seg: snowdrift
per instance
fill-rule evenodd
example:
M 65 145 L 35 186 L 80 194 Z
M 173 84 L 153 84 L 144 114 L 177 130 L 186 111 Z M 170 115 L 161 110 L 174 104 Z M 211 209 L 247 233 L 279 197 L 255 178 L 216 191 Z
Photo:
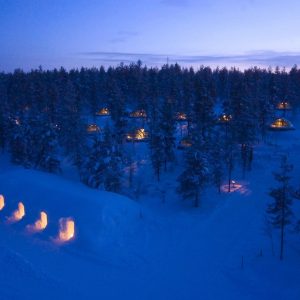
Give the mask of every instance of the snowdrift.
M 85 248 L 92 244 L 94 249 L 98 246 L 108 243 L 119 241 L 119 237 L 125 238 L 129 234 L 136 225 L 140 211 L 138 204 L 127 198 L 116 194 L 94 190 L 90 189 L 79 183 L 70 181 L 58 176 L 41 172 L 23 169 L 14 169 L 5 173 L 0 173 L 0 192 L 3 196 L 3 204 L 5 198 L 5 206 L 2 207 L 1 214 L 1 223 L 6 217 L 12 223 L 20 229 L 25 228 L 32 232 L 43 232 L 42 238 L 46 239 L 57 238 L 66 241 L 74 237 L 74 242 Z M 75 233 L 75 223 L 76 225 L 76 236 Z M 22 202 L 18 201 L 22 198 Z M 38 220 L 36 216 L 40 216 Z

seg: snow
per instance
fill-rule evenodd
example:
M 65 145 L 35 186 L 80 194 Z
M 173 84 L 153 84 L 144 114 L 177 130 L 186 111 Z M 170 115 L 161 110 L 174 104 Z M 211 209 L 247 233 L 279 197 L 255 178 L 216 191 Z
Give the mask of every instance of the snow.
M 5 206 L 0 213 L 0 299 L 170 299 L 174 300 L 191 299 L 283 299 L 300 300 L 300 250 L 299 237 L 291 232 L 287 232 L 287 241 L 284 262 L 278 259 L 279 239 L 274 231 L 275 257 L 272 253 L 270 239 L 264 232 L 264 213 L 269 200 L 268 192 L 274 183 L 272 171 L 278 169 L 281 153 L 287 153 L 295 167 L 294 178 L 299 178 L 299 161 L 300 137 L 299 130 L 289 132 L 271 133 L 267 143 L 255 146 L 253 170 L 243 178 L 241 170 L 235 169 L 233 178 L 240 186 L 231 193 L 218 194 L 214 189 L 208 189 L 203 196 L 200 208 L 194 209 L 190 202 L 181 202 L 173 191 L 177 174 L 173 172 L 163 175 L 161 185 L 151 181 L 145 165 L 141 167 L 147 194 L 141 196 L 138 202 L 120 195 L 90 189 L 81 184 L 77 180 L 25 169 L 10 165 L 6 155 L 2 155 L 0 161 L 0 194 L 5 195 Z M 63 217 L 75 220 L 75 238 L 66 244 L 55 243 L 59 227 L 59 220 Z M 44 231 L 36 233 L 29 232 L 25 227 L 38 219 L 42 210 L 48 214 L 48 226 Z M 7 218 L 16 208 L 19 201 L 24 203 L 26 213 L 22 221 L 8 225 Z M 161 199 L 163 188 L 167 188 L 165 203 Z M 300 128 L 299 120 L 292 120 L 296 128 Z M 145 145 L 136 145 L 134 151 L 138 151 L 137 146 L 144 149 Z

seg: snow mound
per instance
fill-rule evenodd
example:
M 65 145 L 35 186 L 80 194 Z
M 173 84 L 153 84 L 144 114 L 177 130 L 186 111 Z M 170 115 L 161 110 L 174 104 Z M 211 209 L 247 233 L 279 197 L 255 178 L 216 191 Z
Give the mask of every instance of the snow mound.
M 121 237 L 125 237 L 134 231 L 140 211 L 139 205 L 135 202 L 125 197 L 112 193 L 93 190 L 75 182 L 70 181 L 55 175 L 24 169 L 17 169 L 6 173 L 0 174 L 0 193 L 4 195 L 6 204 L 1 213 L 1 219 L 3 223 L 18 206 L 20 201 L 24 204 L 26 213 L 23 219 L 12 225 L 16 230 L 25 231 L 28 224 L 33 224 L 39 217 L 42 211 L 46 212 L 48 217 L 48 224 L 44 231 L 38 234 L 40 238 L 45 240 L 54 241 L 59 233 L 59 222 L 60 218 L 67 218 L 71 217 L 75 223 L 75 236 L 73 240 L 73 244 L 79 245 L 85 248 L 92 245 L 93 249 L 106 243 L 116 242 Z

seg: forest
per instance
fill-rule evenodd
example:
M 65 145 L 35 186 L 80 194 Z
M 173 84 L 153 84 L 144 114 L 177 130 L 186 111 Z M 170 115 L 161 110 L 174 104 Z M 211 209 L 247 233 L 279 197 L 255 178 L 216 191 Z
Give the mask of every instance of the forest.
M 41 68 L 27 72 L 16 70 L 12 73 L 0 73 L 0 147 L 10 153 L 11 161 L 26 168 L 36 169 L 54 173 L 62 173 L 62 162 L 66 161 L 76 167 L 81 181 L 90 187 L 137 197 L 139 192 L 135 177 L 137 156 L 131 149 L 132 144 L 145 144 L 154 179 L 159 181 L 162 174 L 174 170 L 178 165 L 178 155 L 183 156 L 177 181 L 177 193 L 184 199 L 191 199 L 194 206 L 199 206 L 202 192 L 208 185 L 220 190 L 221 184 L 226 180 L 230 192 L 232 170 L 237 165 L 242 168 L 244 174 L 251 170 L 253 158 L 253 146 L 266 139 L 272 122 L 278 117 L 285 116 L 285 112 L 292 106 L 294 113 L 300 106 L 300 70 L 295 66 L 288 71 L 284 69 L 261 69 L 256 67 L 242 71 L 238 69 L 217 68 L 213 69 L 202 66 L 197 70 L 181 67 L 177 64 L 167 64 L 160 68 L 148 68 L 139 61 L 133 64 L 106 68 L 56 69 L 49 71 Z M 278 118 L 275 124 L 286 121 Z

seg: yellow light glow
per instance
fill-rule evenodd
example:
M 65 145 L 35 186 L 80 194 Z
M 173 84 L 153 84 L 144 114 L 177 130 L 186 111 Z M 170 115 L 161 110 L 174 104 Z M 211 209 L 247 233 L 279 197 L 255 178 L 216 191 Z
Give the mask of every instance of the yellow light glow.
M 101 131 L 100 130 L 99 126 L 95 125 L 97 124 L 90 124 L 89 126 L 88 124 L 87 131 L 87 132 L 92 133 Z
M 144 130 L 146 129 L 141 128 L 139 129 L 138 129 L 134 132 L 133 133 L 129 133 L 126 135 L 126 139 L 129 141 L 141 141 L 147 139 L 149 135 L 147 131 Z
M 30 231 L 35 232 L 44 230 L 47 226 L 48 225 L 48 221 L 47 214 L 43 211 L 41 212 L 40 213 L 40 219 L 39 219 L 32 225 L 28 225 L 27 228 Z
M 130 117 L 139 118 L 146 118 L 147 116 L 147 114 L 145 110 L 141 109 L 142 110 L 137 110 L 133 112 L 130 113 Z
M 290 103 L 286 101 L 283 101 L 277 104 L 277 109 L 282 110 L 287 110 L 291 109 L 291 107 Z
M 135 138 L 139 140 L 145 139 L 147 136 L 147 132 L 146 134 L 145 129 L 141 128 L 143 129 L 139 129 L 136 131 Z
M 176 114 L 176 118 L 178 121 L 182 121 L 187 120 L 187 115 L 184 113 L 180 112 Z
M 230 122 L 232 120 L 232 116 L 231 115 L 223 114 L 219 117 L 219 122 L 224 123 Z
M 270 126 L 272 128 L 282 128 L 291 127 L 290 123 L 286 120 L 282 118 L 278 118 L 280 119 L 276 119 Z
M 61 242 L 66 242 L 74 238 L 75 234 L 75 223 L 73 219 L 71 218 L 61 218 L 59 221 L 59 235 L 58 240 Z
M 244 182 L 238 182 L 234 180 L 231 180 L 230 185 L 230 193 L 238 193 L 242 195 L 247 196 L 251 194 L 251 190 L 249 188 L 248 183 Z M 229 188 L 228 184 L 223 184 L 220 188 L 222 192 L 227 193 L 229 192 Z
M 191 141 L 187 139 L 184 139 L 180 141 L 180 146 L 185 148 L 190 147 L 192 146 L 192 142 Z
M 110 115 L 110 112 L 108 108 L 103 108 L 99 110 L 96 114 L 96 115 L 101 116 L 105 116 Z
M 25 215 L 25 208 L 23 203 L 21 202 L 18 203 L 18 208 L 13 212 L 12 216 L 8 218 L 8 221 L 11 222 L 17 222 L 21 220 Z
M 4 208 L 5 204 L 5 200 L 3 195 L 0 195 L 0 211 Z

